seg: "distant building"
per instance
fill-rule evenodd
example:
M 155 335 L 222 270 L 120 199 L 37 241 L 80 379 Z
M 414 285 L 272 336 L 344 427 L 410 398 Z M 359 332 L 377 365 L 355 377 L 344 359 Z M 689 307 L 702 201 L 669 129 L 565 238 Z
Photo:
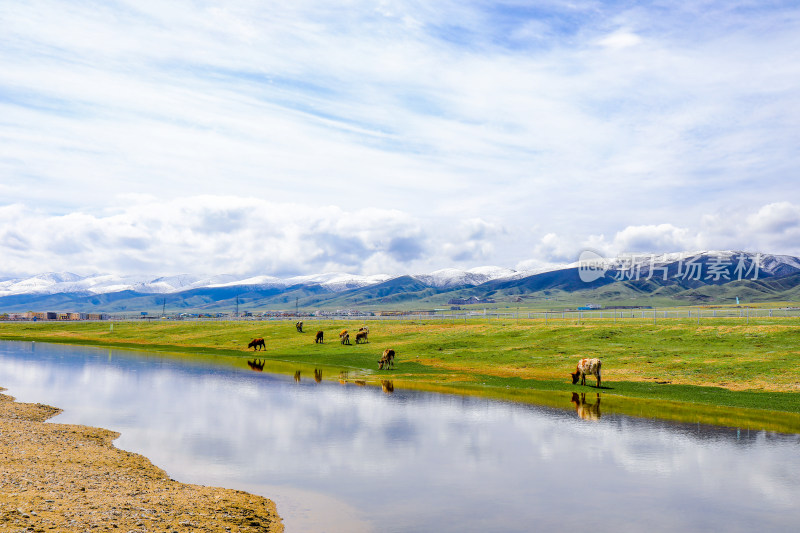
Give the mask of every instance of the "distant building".
M 375 316 L 404 316 L 427 315 L 436 315 L 436 310 L 407 310 L 405 311 L 379 311 L 375 313 Z

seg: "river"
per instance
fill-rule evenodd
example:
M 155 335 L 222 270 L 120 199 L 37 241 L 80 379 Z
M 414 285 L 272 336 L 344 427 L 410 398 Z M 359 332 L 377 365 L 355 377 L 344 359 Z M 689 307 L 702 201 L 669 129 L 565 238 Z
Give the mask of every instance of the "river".
M 338 383 L 336 377 L 305 372 L 295 376 L 252 371 L 245 365 L 168 354 L 23 342 L 0 342 L 0 384 L 20 401 L 48 403 L 65 410 L 51 422 L 92 425 L 120 432 L 117 447 L 144 455 L 179 481 L 247 490 L 275 500 L 288 532 L 377 532 L 562 531 L 587 528 L 596 531 L 793 531 L 800 521 L 800 436 L 602 414 L 592 393 L 580 409 L 565 410 L 469 397 Z

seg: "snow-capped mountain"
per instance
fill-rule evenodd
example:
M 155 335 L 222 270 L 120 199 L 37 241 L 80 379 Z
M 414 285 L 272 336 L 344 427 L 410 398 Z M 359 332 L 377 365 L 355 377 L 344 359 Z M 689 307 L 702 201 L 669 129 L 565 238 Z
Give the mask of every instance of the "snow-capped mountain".
M 404 276 L 380 275 L 365 276 L 335 272 L 281 278 L 267 275 L 255 276 L 216 275 L 212 276 L 179 275 L 153 278 L 106 274 L 82 276 L 67 272 L 51 272 L 28 277 L 0 281 L 0 299 L 21 306 L 23 301 L 50 295 L 87 298 L 103 295 L 114 295 L 114 299 L 183 293 L 198 289 L 229 295 L 231 288 L 241 287 L 243 292 L 271 293 L 310 289 L 315 294 L 342 294 L 374 285 L 383 296 L 392 292 L 408 290 L 409 284 L 391 282 Z M 689 266 L 695 266 L 691 282 L 701 284 L 750 279 L 780 278 L 800 272 L 800 258 L 783 255 L 749 253 L 738 251 L 703 251 L 661 254 L 628 254 L 607 259 L 597 254 L 588 254 L 595 267 L 600 264 L 607 282 L 646 279 L 662 279 L 666 283 L 679 279 L 687 281 Z M 555 286 L 557 279 L 569 281 L 570 290 L 580 290 L 587 287 L 573 273 L 585 266 L 583 256 L 581 261 L 567 265 L 544 266 L 535 270 L 520 270 L 491 266 L 468 269 L 446 268 L 426 274 L 409 275 L 416 284 L 442 292 L 461 289 L 490 290 L 518 285 L 517 293 L 539 289 L 548 284 Z M 724 275 L 719 273 L 723 266 L 728 269 Z M 656 270 L 660 271 L 654 276 L 648 274 Z M 746 271 L 748 276 L 740 275 Z
M 253 286 L 261 288 L 285 288 L 300 285 L 319 285 L 333 292 L 338 292 L 362 287 L 382 282 L 392 278 L 392 276 L 386 275 L 361 276 L 342 273 L 326 273 L 317 275 L 297 276 L 283 279 L 271 276 L 258 276 L 241 279 L 233 279 L 224 283 L 213 283 L 206 285 L 211 288 L 241 286 Z
M 443 269 L 435 271 L 429 274 L 411 276 L 427 285 L 438 288 L 451 288 L 461 286 L 476 286 L 492 280 L 499 279 L 510 278 L 519 272 L 506 268 L 489 266 L 487 267 L 479 267 L 468 270 L 463 270 L 452 268 Z
M 143 293 L 170 293 L 235 280 L 233 276 L 216 276 L 208 278 L 204 278 L 188 275 L 161 277 L 153 279 L 133 276 L 122 276 L 107 274 L 101 274 L 86 276 L 81 276 L 68 273 L 48 273 L 40 274 L 27 278 L 7 280 L 0 282 L 0 296 L 27 294 L 48 294 L 71 293 L 102 294 L 126 291 L 133 291 Z
M 269 275 L 245 277 L 230 275 L 219 275 L 208 277 L 200 277 L 187 274 L 154 278 L 101 274 L 82 276 L 67 272 L 59 273 L 50 272 L 26 278 L 11 279 L 0 282 L 0 295 L 77 293 L 98 294 L 127 291 L 150 294 L 166 294 L 204 287 L 215 288 L 242 286 L 265 288 L 285 288 L 300 285 L 304 286 L 319 285 L 332 292 L 339 292 L 385 282 L 397 276 L 382 274 L 366 276 L 336 272 L 280 278 Z M 500 267 L 480 267 L 467 270 L 451 268 L 439 270 L 428 274 L 414 275 L 413 277 L 432 287 L 443 288 L 465 285 L 478 285 L 487 281 L 519 275 L 517 271 Z
M 339 272 L 281 278 L 270 276 L 239 277 L 231 275 L 220 275 L 209 277 L 201 277 L 189 275 L 178 275 L 151 279 L 142 277 L 105 274 L 82 276 L 68 273 L 45 273 L 26 278 L 12 279 L 0 282 L 0 297 L 24 294 L 50 294 L 69 293 L 102 294 L 126 291 L 148 294 L 169 294 L 197 288 L 217 288 L 241 286 L 282 289 L 294 286 L 319 285 L 332 292 L 340 292 L 381 283 L 396 277 L 382 274 L 369 276 L 353 275 Z M 439 288 L 461 285 L 476 285 L 497 278 L 515 274 L 513 270 L 496 267 L 482 267 L 466 271 L 455 269 L 445 269 L 426 275 L 414 276 L 429 285 Z

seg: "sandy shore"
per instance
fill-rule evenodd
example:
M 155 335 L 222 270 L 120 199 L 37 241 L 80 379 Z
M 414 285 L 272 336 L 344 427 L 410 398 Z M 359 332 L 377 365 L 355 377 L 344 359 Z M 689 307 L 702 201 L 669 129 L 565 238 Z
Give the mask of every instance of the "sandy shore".
M 61 411 L 50 406 L 18 403 L 8 395 L 0 394 L 0 530 L 20 532 L 66 531 L 177 532 L 283 532 L 283 525 L 272 501 L 240 491 L 179 483 L 169 478 L 166 473 L 152 464 L 144 457 L 115 448 L 111 442 L 119 435 L 111 431 L 83 426 L 43 423 Z

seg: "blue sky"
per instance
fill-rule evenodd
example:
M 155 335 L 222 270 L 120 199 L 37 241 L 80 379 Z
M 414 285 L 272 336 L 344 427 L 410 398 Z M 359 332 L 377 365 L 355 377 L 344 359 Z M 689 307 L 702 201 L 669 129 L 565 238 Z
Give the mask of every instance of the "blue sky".
M 794 2 L 613 2 L 349 1 L 103 2 L 10 0 L 0 7 L 0 277 L 50 271 L 140 274 L 215 273 L 290 275 L 336 270 L 361 274 L 427 272 L 441 268 L 492 265 L 521 268 L 574 260 L 585 247 L 605 253 L 727 249 L 800 255 L 800 132 L 800 7 Z

